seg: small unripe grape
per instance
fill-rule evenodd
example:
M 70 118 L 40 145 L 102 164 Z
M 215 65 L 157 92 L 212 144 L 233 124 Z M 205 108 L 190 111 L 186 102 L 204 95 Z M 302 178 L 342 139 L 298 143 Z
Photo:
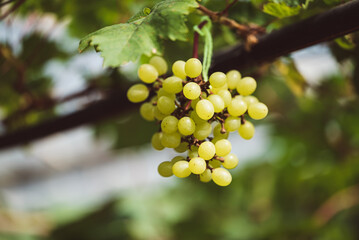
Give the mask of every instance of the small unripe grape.
M 228 88 L 231 89 L 236 89 L 238 82 L 241 78 L 241 75 L 239 71 L 235 70 L 232 70 L 228 72 L 227 71 L 227 75 L 226 73 Z
M 224 162 L 222 163 L 223 167 L 225 167 L 227 169 L 231 169 L 235 168 L 238 164 L 239 161 L 237 156 L 235 154 L 232 153 L 228 154 L 228 155 L 224 157 Z
M 159 56 L 154 56 L 150 59 L 149 64 L 150 64 L 155 67 L 159 75 L 162 75 L 166 73 L 168 68 L 166 61 L 161 57 Z
M 251 139 L 254 135 L 255 131 L 255 129 L 252 123 L 248 121 L 247 121 L 239 127 L 238 132 L 241 137 L 247 140 Z
M 268 113 L 268 109 L 266 105 L 263 103 L 257 102 L 259 103 L 254 103 L 249 106 L 248 111 L 249 116 L 253 119 L 258 120 L 262 119 L 266 117 Z
M 185 66 L 185 62 L 181 60 L 179 60 L 175 62 L 172 66 L 172 71 L 174 75 L 182 79 L 186 79 Z
M 179 146 L 174 149 L 176 152 L 181 153 L 186 152 L 188 150 L 189 146 L 187 142 L 181 142 Z
M 235 116 L 239 116 L 244 114 L 247 110 L 247 105 L 244 101 L 237 98 L 233 98 L 231 102 L 227 108 L 228 111 L 230 115 Z
M 171 161 L 172 165 L 177 162 L 183 160 L 184 160 L 186 159 L 182 156 L 177 156 L 171 159 Z
M 189 176 L 191 174 L 191 170 L 189 168 L 189 162 L 182 160 L 183 161 L 179 161 L 173 164 L 172 169 L 173 174 L 178 177 L 180 178 L 184 178 Z
M 232 177 L 228 170 L 223 168 L 214 168 L 212 172 L 212 179 L 217 185 L 222 186 L 227 186 L 231 183 L 232 179 Z
M 221 124 L 218 123 L 214 128 L 213 132 L 213 136 L 218 139 L 227 139 L 229 135 L 229 132 L 221 133 L 221 128 L 222 128 Z
M 212 159 L 216 152 L 216 150 L 215 145 L 211 142 L 206 142 L 208 141 L 201 143 L 198 149 L 198 152 L 199 156 L 205 160 L 209 160 Z
M 207 122 L 208 121 L 204 120 L 197 115 L 196 111 L 191 111 L 190 116 L 192 119 L 196 124 L 197 125 Z
M 218 112 L 217 113 L 222 111 L 223 110 L 225 105 L 223 100 L 219 95 L 215 94 L 211 94 L 207 99 L 208 100 L 212 103 L 214 108 L 214 112 Z
M 181 142 L 181 135 L 177 132 L 173 133 L 163 133 L 161 140 L 161 144 L 165 147 L 170 148 L 175 148 L 179 146 Z
M 185 136 L 186 136 L 190 135 L 194 133 L 196 127 L 194 122 L 191 118 L 187 117 L 182 117 L 178 122 L 178 129 L 181 134 Z
M 167 161 L 160 163 L 158 167 L 158 173 L 163 177 L 169 177 L 173 175 L 172 168 L 173 164 L 171 162 Z
M 202 70 L 202 63 L 196 58 L 190 58 L 190 59 L 186 61 L 185 66 L 185 71 L 186 75 L 190 77 L 191 78 L 195 78 L 199 76 L 201 74 Z
M 217 168 L 221 167 L 222 163 L 218 160 L 212 159 L 214 160 L 209 161 L 209 165 L 213 168 Z
M 203 140 L 207 138 L 211 133 L 212 132 L 212 128 L 211 124 L 203 120 L 203 122 L 201 123 L 196 123 L 196 129 L 194 133 L 193 132 L 193 136 L 199 140 Z
M 246 96 L 242 99 L 247 103 L 248 109 L 250 105 L 254 103 L 258 103 L 259 101 L 255 96 L 249 95 L 250 96 Z
M 143 103 L 140 108 L 140 114 L 145 120 L 150 121 L 154 121 L 155 118 L 154 113 L 155 106 L 152 106 L 154 105 L 148 102 L 144 103 Z
M 221 72 L 216 72 L 212 74 L 211 75 L 209 79 L 211 86 L 215 88 L 219 88 L 223 86 L 226 83 L 227 79 L 225 74 Z
M 151 143 L 154 149 L 159 150 L 163 150 L 164 148 L 164 147 L 161 142 L 162 136 L 163 135 L 162 132 L 157 132 L 152 136 Z
M 161 130 L 166 133 L 173 133 L 177 131 L 178 127 L 177 128 L 178 123 L 178 119 L 176 117 L 172 116 L 167 116 L 162 120 L 161 125 Z
M 127 97 L 129 100 L 130 101 L 134 103 L 142 102 L 142 101 L 146 100 L 149 95 L 149 91 L 147 87 L 143 84 L 135 84 L 128 89 L 127 93 Z
M 206 182 L 204 183 L 210 182 L 212 178 L 212 174 L 210 169 L 206 169 L 201 175 L 200 173 L 200 181 L 202 182 Z
M 166 115 L 168 115 L 172 113 L 175 109 L 176 107 L 174 102 L 171 98 L 164 96 L 163 96 L 159 98 L 157 103 L 157 107 L 160 111 L 162 113 Z
M 168 114 L 164 114 L 161 112 L 160 111 L 157 106 L 154 108 L 154 117 L 158 120 L 160 121 L 164 119 L 167 115 Z
M 178 77 L 174 76 L 166 78 L 163 82 L 163 88 L 166 92 L 175 94 L 181 92 L 183 87 L 182 83 L 182 79 Z
M 230 141 L 226 139 L 220 139 L 222 140 L 218 140 L 215 144 L 216 154 L 219 156 L 225 156 L 229 154 L 232 148 Z
M 192 158 L 189 162 L 189 168 L 191 172 L 195 174 L 199 174 L 203 173 L 206 169 L 206 164 L 205 160 L 199 157 L 195 157 L 197 158 Z
M 198 84 L 193 82 L 188 82 L 183 88 L 183 92 L 184 96 L 188 99 L 193 100 L 199 97 L 201 93 L 201 89 L 199 85 Z
M 243 96 L 247 96 L 252 94 L 255 90 L 257 86 L 256 80 L 251 77 L 244 77 L 238 81 L 237 88 L 236 88 L 238 93 Z
M 192 148 L 188 150 L 188 157 L 190 158 L 194 158 L 199 156 L 198 153 L 198 148 Z
M 170 93 L 166 91 L 162 88 L 160 88 L 157 92 L 157 98 L 158 96 L 157 102 L 159 98 L 163 96 L 165 96 L 172 99 L 173 101 L 177 98 L 176 97 L 174 93 Z
M 225 120 L 224 124 L 224 128 L 225 126 L 226 131 L 231 132 L 238 130 L 239 127 L 241 123 L 239 118 L 238 117 L 230 116 Z
M 158 73 L 155 67 L 149 64 L 142 64 L 138 70 L 138 75 L 141 80 L 146 83 L 151 83 L 155 82 L 158 76 Z
M 232 97 L 231 93 L 227 90 L 220 90 L 217 94 L 223 99 L 225 107 L 229 107 L 228 106 L 231 102 L 232 101 Z
M 207 120 L 211 118 L 214 114 L 214 109 L 213 105 L 209 100 L 203 99 L 199 101 L 196 106 L 196 112 L 199 117 L 204 120 Z

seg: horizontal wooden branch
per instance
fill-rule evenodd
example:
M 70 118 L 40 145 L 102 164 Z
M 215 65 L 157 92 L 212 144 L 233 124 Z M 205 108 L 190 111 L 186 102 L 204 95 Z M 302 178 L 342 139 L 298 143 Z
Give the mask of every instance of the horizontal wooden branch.
M 248 51 L 241 45 L 219 53 L 214 56 L 213 63 L 211 71 L 227 71 L 231 69 L 237 69 L 241 70 L 246 67 L 253 66 L 266 62 L 269 62 L 280 56 L 286 55 L 291 52 L 300 49 L 339 37 L 352 32 L 359 30 L 359 0 L 355 0 L 343 5 L 334 8 L 326 12 L 296 23 L 285 27 L 260 38 L 257 44 Z M 51 134 L 66 130 L 85 124 L 90 124 L 106 118 L 126 113 L 129 111 L 138 107 L 138 105 L 129 103 L 124 92 L 111 95 L 107 98 L 90 105 L 82 110 L 41 123 L 0 136 L 0 149 L 30 142 L 37 139 L 47 136 Z

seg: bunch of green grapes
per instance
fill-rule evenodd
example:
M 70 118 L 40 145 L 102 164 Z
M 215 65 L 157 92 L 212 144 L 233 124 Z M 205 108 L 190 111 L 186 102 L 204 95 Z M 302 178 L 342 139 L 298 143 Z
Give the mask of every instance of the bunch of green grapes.
M 143 82 L 132 86 L 127 92 L 127 96 L 130 101 L 136 103 L 149 99 L 149 101 L 142 104 L 140 108 L 140 114 L 147 121 L 158 121 L 161 130 L 154 134 L 151 141 L 154 149 L 159 150 L 166 148 L 172 148 L 179 153 L 188 152 L 187 156 L 176 156 L 170 161 L 164 161 L 158 167 L 159 174 L 164 177 L 176 176 L 180 178 L 185 178 L 192 174 L 198 175 L 200 181 L 205 182 L 213 181 L 220 186 L 228 186 L 233 178 L 228 170 L 236 167 L 239 161 L 237 156 L 231 152 L 232 148 L 231 142 L 227 140 L 229 133 L 237 131 L 241 137 L 247 140 L 251 139 L 255 133 L 255 129 L 252 123 L 245 119 L 246 115 L 256 120 L 265 118 L 268 113 L 268 107 L 251 94 L 256 90 L 257 82 L 251 77 L 241 77 L 240 71 L 232 70 L 226 73 L 216 72 L 210 75 L 209 81 L 205 82 L 202 77 L 202 64 L 197 58 L 191 58 L 185 62 L 180 60 L 175 62 L 172 66 L 173 75 L 166 77 L 168 67 L 166 61 L 161 57 L 155 56 L 150 59 L 149 64 L 142 64 L 138 71 L 138 76 Z

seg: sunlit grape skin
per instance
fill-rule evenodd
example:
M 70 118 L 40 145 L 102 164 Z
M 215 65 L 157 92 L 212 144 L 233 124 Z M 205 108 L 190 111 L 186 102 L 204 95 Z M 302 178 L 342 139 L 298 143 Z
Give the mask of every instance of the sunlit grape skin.
M 159 56 L 154 56 L 149 60 L 149 64 L 155 67 L 158 73 L 158 75 L 162 75 L 166 73 L 168 68 L 166 61 L 161 57 Z
M 147 102 L 145 103 L 143 103 L 140 108 L 140 113 L 143 118 L 148 121 L 154 121 L 155 118 L 154 113 L 154 108 L 155 108 L 151 103 Z
M 236 89 L 238 82 L 241 78 L 241 75 L 239 71 L 235 70 L 232 70 L 228 72 L 227 71 L 227 75 L 226 73 L 228 88 L 231 89 Z
M 190 135 L 194 133 L 196 127 L 194 121 L 189 117 L 182 117 L 178 122 L 178 129 L 181 134 L 185 136 Z
M 239 127 L 238 132 L 241 137 L 247 140 L 251 139 L 254 135 L 255 133 L 255 129 L 252 123 L 247 120 L 246 122 Z
M 161 113 L 168 115 L 172 113 L 175 109 L 176 108 L 175 105 L 174 101 L 168 97 L 164 96 L 163 96 L 159 98 L 157 102 L 157 106 Z
M 201 91 L 200 86 L 196 83 L 192 82 L 188 82 L 183 88 L 183 92 L 184 96 L 188 99 L 193 100 L 199 97 L 201 93 Z
M 225 105 L 223 100 L 219 95 L 213 94 L 211 95 L 206 99 L 209 100 L 211 102 L 214 108 L 214 112 L 220 112 L 224 109 Z
M 174 76 L 166 78 L 163 82 L 163 88 L 166 92 L 170 93 L 174 93 L 175 94 L 181 92 L 183 87 L 182 84 L 182 79 L 178 77 Z
M 191 173 L 190 169 L 189 168 L 189 162 L 182 160 L 183 161 L 179 161 L 173 164 L 172 169 L 174 175 L 180 178 L 184 178 L 189 176 Z
M 248 111 L 248 115 L 253 119 L 258 120 L 262 119 L 266 117 L 268 113 L 268 107 L 264 104 L 259 102 L 257 103 L 253 103 L 249 106 Z
M 205 160 L 209 160 L 212 159 L 216 152 L 216 149 L 214 144 L 210 142 L 205 142 L 201 143 L 198 149 L 198 152 L 199 156 Z
M 163 133 L 161 140 L 161 144 L 165 147 L 170 148 L 175 148 L 179 146 L 181 142 L 181 135 L 177 132 L 173 133 Z
M 186 61 L 185 66 L 185 71 L 186 75 L 190 77 L 191 78 L 195 78 L 199 76 L 201 74 L 202 70 L 202 63 L 196 58 L 190 58 L 190 59 Z
M 149 91 L 147 87 L 143 84 L 136 84 L 132 86 L 131 86 L 127 92 L 127 97 L 129 100 L 130 101 L 134 103 L 142 102 L 142 101 L 146 100 L 149 95 Z
M 158 73 L 155 67 L 150 64 L 142 64 L 139 69 L 138 71 L 138 75 L 141 80 L 146 83 L 152 83 L 157 80 L 158 74 Z
M 212 117 L 214 113 L 214 109 L 213 105 L 209 100 L 203 99 L 199 101 L 196 106 L 196 112 L 199 117 L 204 120 L 208 120 L 208 119 L 212 118 Z
M 227 79 L 225 74 L 221 72 L 216 72 L 212 74 L 211 75 L 209 79 L 211 86 L 215 88 L 219 88 L 223 86 L 226 83 Z
M 232 169 L 236 167 L 237 166 L 239 161 L 236 155 L 232 153 L 229 154 L 224 157 L 224 160 L 222 164 L 226 169 Z
M 222 139 L 218 141 L 215 144 L 216 153 L 217 155 L 222 157 L 228 155 L 230 152 L 232 148 L 230 141 L 226 139 Z
M 206 163 L 204 159 L 199 157 L 194 157 L 196 158 L 192 158 L 189 162 L 189 168 L 191 172 L 195 174 L 199 174 L 203 173 L 206 169 Z
M 212 174 L 210 169 L 206 169 L 201 175 L 200 173 L 200 181 L 206 183 L 211 181 L 212 179 Z
M 222 186 L 227 186 L 231 183 L 232 179 L 232 177 L 228 170 L 227 170 L 223 168 L 214 168 L 212 172 L 212 179 L 217 185 Z
M 178 127 L 177 128 L 178 123 L 178 119 L 176 117 L 172 116 L 167 116 L 162 120 L 161 124 L 161 128 L 163 132 L 168 133 L 173 133 L 177 131 Z
M 228 111 L 230 115 L 235 116 L 240 116 L 244 114 L 247 110 L 247 105 L 244 100 L 239 99 L 237 98 L 233 98 L 231 102 L 227 108 Z
M 238 93 L 243 96 L 247 96 L 252 94 L 256 89 L 257 85 L 256 81 L 251 77 L 244 77 L 238 81 L 237 86 L 236 88 Z
M 186 79 L 185 66 L 185 62 L 181 60 L 179 60 L 175 62 L 172 66 L 172 71 L 174 75 L 182 79 Z

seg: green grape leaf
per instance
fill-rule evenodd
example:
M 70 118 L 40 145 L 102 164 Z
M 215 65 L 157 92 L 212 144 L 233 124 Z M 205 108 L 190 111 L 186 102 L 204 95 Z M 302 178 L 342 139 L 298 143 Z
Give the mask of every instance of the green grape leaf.
M 298 5 L 294 7 L 290 7 L 284 3 L 276 3 L 270 2 L 272 3 L 268 3 L 263 6 L 263 12 L 279 18 L 283 18 L 293 16 L 299 14 L 301 7 L 302 6 Z
M 148 8 L 140 14 L 141 17 L 131 22 L 109 26 L 92 33 L 83 38 L 80 42 L 79 51 L 82 52 L 90 46 L 94 46 L 97 51 L 101 52 L 101 55 L 104 59 L 104 66 L 116 67 L 128 62 L 137 60 L 143 54 L 149 56 L 154 53 L 161 53 L 162 50 L 159 41 L 161 39 L 179 40 L 183 41 L 187 40 L 188 29 L 185 23 L 186 18 L 183 16 L 189 14 L 191 10 L 199 6 L 195 0 L 168 0 L 157 3 L 149 13 Z

